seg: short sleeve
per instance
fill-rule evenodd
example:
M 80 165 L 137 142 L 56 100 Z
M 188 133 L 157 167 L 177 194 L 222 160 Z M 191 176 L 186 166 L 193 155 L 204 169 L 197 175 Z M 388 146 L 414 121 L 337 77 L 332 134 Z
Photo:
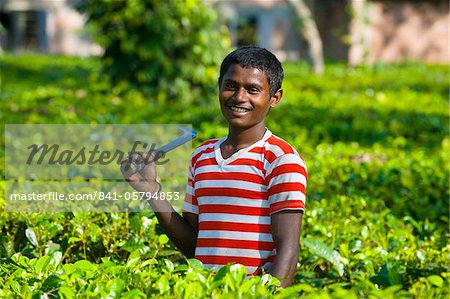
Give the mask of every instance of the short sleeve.
M 190 166 L 188 172 L 188 180 L 186 186 L 186 193 L 182 208 L 183 213 L 190 213 L 198 215 L 199 212 L 197 198 L 196 200 L 195 193 L 195 185 L 192 162 L 191 161 Z
M 304 211 L 305 207 L 307 176 L 308 178 L 306 165 L 303 159 L 296 153 L 288 153 L 280 156 L 271 163 L 266 174 L 266 180 L 268 188 L 268 196 L 270 211 L 271 214 L 285 210 L 291 210 Z

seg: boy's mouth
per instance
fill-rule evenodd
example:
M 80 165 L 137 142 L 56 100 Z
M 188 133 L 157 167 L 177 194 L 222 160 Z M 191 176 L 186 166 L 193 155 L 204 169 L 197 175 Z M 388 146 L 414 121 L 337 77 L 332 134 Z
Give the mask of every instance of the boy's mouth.
M 251 111 L 251 109 L 245 108 L 246 107 L 232 106 L 228 106 L 233 112 L 244 113 Z

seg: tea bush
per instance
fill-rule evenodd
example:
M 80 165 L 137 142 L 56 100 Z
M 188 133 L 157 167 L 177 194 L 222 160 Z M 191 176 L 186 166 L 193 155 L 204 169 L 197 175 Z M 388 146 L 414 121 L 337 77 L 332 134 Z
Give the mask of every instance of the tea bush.
M 436 298 L 449 296 L 449 272 L 448 215 L 450 148 L 447 67 L 410 64 L 393 66 L 383 65 L 350 69 L 338 64 L 328 65 L 326 74 L 322 78 L 311 75 L 304 64 L 286 64 L 285 99 L 269 114 L 268 127 L 295 146 L 307 161 L 309 176 L 307 206 L 300 243 L 301 248 L 294 285 L 285 289 L 276 289 L 277 279 L 267 275 L 245 279 L 245 270 L 239 265 L 228 265 L 216 273 L 206 270 L 197 260 L 186 260 L 173 246 L 160 229 L 152 212 L 130 213 L 0 213 L 1 234 L 0 247 L 0 297 L 49 298 L 101 297 L 128 298 L 160 297 L 164 298 L 195 297 L 283 298 L 288 297 L 317 298 Z M 193 145 L 212 137 L 223 136 L 227 130 L 215 98 L 203 98 L 201 106 L 174 100 L 170 104 L 150 99 L 137 90 L 124 92 L 97 76 L 101 67 L 99 60 L 29 55 L 1 57 L 2 84 L 1 95 L 1 118 L 8 123 L 190 123 L 200 132 Z M 3 180 L 0 190 L 0 205 L 5 203 Z

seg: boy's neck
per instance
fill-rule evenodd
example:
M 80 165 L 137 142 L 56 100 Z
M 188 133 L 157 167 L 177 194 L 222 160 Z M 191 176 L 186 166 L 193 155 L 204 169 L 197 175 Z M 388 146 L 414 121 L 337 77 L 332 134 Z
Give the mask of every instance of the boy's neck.
M 260 125 L 246 129 L 242 129 L 229 127 L 229 131 L 228 136 L 224 144 L 224 145 L 232 147 L 234 149 L 239 150 L 243 148 L 247 147 L 253 144 L 262 139 L 266 131 L 266 128 L 264 122 Z

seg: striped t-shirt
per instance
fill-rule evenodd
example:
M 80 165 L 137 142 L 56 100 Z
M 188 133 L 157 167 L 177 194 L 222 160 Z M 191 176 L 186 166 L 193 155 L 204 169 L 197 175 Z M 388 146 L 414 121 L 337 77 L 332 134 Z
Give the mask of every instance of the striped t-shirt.
M 267 130 L 263 138 L 254 144 L 237 152 L 225 160 L 221 154 L 220 145 L 227 137 L 207 141 L 197 148 L 192 155 L 188 175 L 186 198 L 183 204 L 183 212 L 197 214 L 199 223 L 198 239 L 196 245 L 195 258 L 203 262 L 206 267 L 216 269 L 230 262 L 244 264 L 248 273 L 259 274 L 262 269 L 268 270 L 276 255 L 276 251 L 271 232 L 271 214 L 284 210 L 304 211 L 307 174 L 305 163 L 293 147 Z

